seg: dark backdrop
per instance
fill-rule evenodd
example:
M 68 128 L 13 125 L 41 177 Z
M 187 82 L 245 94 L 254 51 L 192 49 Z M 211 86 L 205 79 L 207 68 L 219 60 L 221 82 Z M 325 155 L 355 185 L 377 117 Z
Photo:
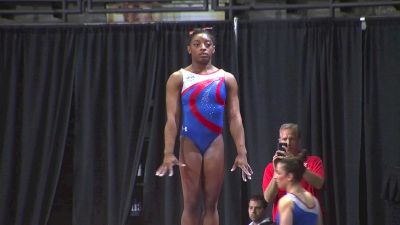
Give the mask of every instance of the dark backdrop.
M 241 66 L 244 119 L 248 138 L 248 146 L 251 152 L 250 159 L 258 174 L 251 183 L 251 192 L 261 192 L 259 185 L 262 181 L 262 173 L 266 164 L 271 160 L 274 153 L 278 137 L 278 130 L 281 124 L 287 122 L 294 122 L 299 124 L 302 130 L 302 139 L 303 145 L 310 153 L 318 155 L 323 159 L 326 177 L 325 194 L 328 200 L 324 206 L 326 212 L 325 217 L 333 224 L 358 224 L 359 207 L 358 203 L 359 183 L 353 179 L 359 175 L 359 162 L 362 119 L 361 115 L 362 105 L 362 72 L 361 30 L 359 21 L 343 21 L 319 20 L 320 21 L 286 22 L 271 22 L 243 23 L 240 27 L 241 52 L 240 56 L 244 56 Z
M 140 157 L 144 158 L 143 215 L 145 225 L 158 224 L 179 225 L 182 199 L 178 169 L 175 177 L 159 178 L 153 175 L 162 158 L 165 115 L 165 82 L 169 74 L 189 64 L 186 45 L 188 31 L 194 27 L 213 26 L 216 33 L 217 43 L 215 65 L 235 74 L 239 82 L 241 106 L 245 129 L 249 160 L 255 173 L 251 182 L 241 183 L 239 172 L 229 173 L 236 152 L 229 135 L 225 133 L 226 145 L 226 175 L 219 206 L 222 224 L 238 225 L 247 223 L 247 198 L 253 194 L 261 194 L 262 174 L 265 166 L 271 159 L 278 136 L 279 124 L 286 122 L 298 122 L 303 132 L 303 146 L 312 153 L 322 157 L 325 167 L 324 207 L 326 220 L 333 225 L 373 225 L 388 224 L 388 204 L 381 196 L 386 184 L 383 179 L 388 168 L 400 166 L 399 137 L 400 94 L 398 90 L 400 78 L 397 66 L 400 61 L 400 19 L 367 19 L 367 29 L 363 31 L 358 20 L 315 19 L 296 21 L 239 21 L 236 31 L 233 22 L 165 23 L 140 25 L 56 26 L 0 27 L 0 223 L 10 225 L 72 224 L 77 225 L 126 224 Z

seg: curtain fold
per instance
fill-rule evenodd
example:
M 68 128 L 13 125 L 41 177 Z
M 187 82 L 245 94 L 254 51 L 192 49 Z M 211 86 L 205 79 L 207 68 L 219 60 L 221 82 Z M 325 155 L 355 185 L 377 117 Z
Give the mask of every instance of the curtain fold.
M 362 220 L 363 224 L 380 224 L 383 218 L 387 219 L 385 224 L 397 224 L 395 223 L 390 223 L 395 217 L 399 221 L 398 216 L 390 215 L 390 204 L 380 197 L 384 186 L 384 177 L 388 176 L 392 167 L 400 167 L 400 143 L 397 141 L 400 136 L 400 94 L 399 90 L 400 84 L 400 79 L 398 67 L 400 60 L 400 21 L 397 19 L 389 19 L 367 19 L 367 29 L 365 30 L 364 51 L 364 108 L 365 112 L 364 119 L 365 138 L 363 163 L 365 169 L 364 184 L 365 188 L 362 193 L 364 201 L 361 209 L 363 213 Z M 396 193 L 400 196 L 400 192 Z
M 54 29 L 46 27 L 26 28 L 11 27 L 0 29 L 0 97 L 1 102 L 0 111 L 0 143 L 1 149 L 0 176 L 0 224 L 17 225 L 23 224 L 38 225 L 46 224 L 53 201 L 57 185 L 64 152 L 72 100 L 73 84 L 72 62 L 73 58 L 70 49 L 74 47 L 69 41 L 73 36 L 73 32 L 62 29 Z
M 326 169 L 326 181 L 325 190 L 327 203 L 326 216 L 328 221 L 332 224 L 360 224 L 360 201 L 362 197 L 359 194 L 364 188 L 360 179 L 362 175 L 361 156 L 362 148 L 363 124 L 362 117 L 363 113 L 362 106 L 363 102 L 362 89 L 363 74 L 362 73 L 362 35 L 361 24 L 359 20 L 343 21 L 335 21 L 333 28 L 332 52 L 330 60 L 330 72 L 327 76 L 327 84 L 326 97 L 325 101 L 327 108 L 324 120 L 328 120 L 327 126 L 322 129 L 327 134 L 322 138 L 323 144 L 322 148 L 323 158 Z
M 76 76 L 75 111 L 76 124 L 75 129 L 73 209 L 73 225 L 125 224 L 130 208 L 134 182 L 145 135 L 143 131 L 150 105 L 152 85 L 154 77 L 153 69 L 154 65 L 152 55 L 156 31 L 153 25 L 143 25 L 139 26 L 107 26 L 79 28 L 76 48 L 81 50 L 75 61 L 78 65 L 79 72 Z
M 250 161 L 255 172 L 251 182 L 249 194 L 262 194 L 261 186 L 264 168 L 270 162 L 275 151 L 279 135 L 278 129 L 282 123 L 291 122 L 298 123 L 302 130 L 302 144 L 311 153 L 319 156 L 324 160 L 326 179 L 326 183 L 323 193 L 327 200 L 323 205 L 325 218 L 332 224 L 357 224 L 357 218 L 349 215 L 358 215 L 358 184 L 353 179 L 359 175 L 358 155 L 360 148 L 361 126 L 361 66 L 361 30 L 358 21 L 335 21 L 326 19 L 291 21 L 246 21 L 239 23 L 239 67 L 242 84 L 243 110 Z M 248 216 L 245 211 L 242 216 Z

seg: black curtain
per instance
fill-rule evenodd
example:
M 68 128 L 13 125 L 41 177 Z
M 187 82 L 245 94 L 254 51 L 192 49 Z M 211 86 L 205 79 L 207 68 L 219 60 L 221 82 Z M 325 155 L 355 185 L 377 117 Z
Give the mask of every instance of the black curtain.
M 0 30 L 0 146 L 1 150 L 0 167 L 0 224 L 15 225 L 27 224 L 32 225 L 42 225 L 46 223 L 49 216 L 57 184 L 61 178 L 59 176 L 65 148 L 70 115 L 73 89 L 73 66 L 74 56 L 71 50 L 75 47 L 71 41 L 76 33 L 72 30 L 54 29 L 44 27 L 26 28 L 6 27 Z
M 239 57 L 242 85 L 242 94 L 244 98 L 244 117 L 250 160 L 256 173 L 251 183 L 250 194 L 262 194 L 261 186 L 264 168 L 271 160 L 274 153 L 279 135 L 278 131 L 281 124 L 287 122 L 297 123 L 301 126 L 303 146 L 312 154 L 320 156 L 324 161 L 326 181 L 324 195 L 327 201 L 323 206 L 326 219 L 331 224 L 357 224 L 358 196 L 359 186 L 356 178 L 359 173 L 359 157 L 361 130 L 361 93 L 362 95 L 361 29 L 359 21 L 337 21 L 320 19 L 301 21 L 273 21 L 243 22 L 239 24 Z
M 131 204 L 131 199 L 137 169 L 145 135 L 143 131 L 150 108 L 151 95 L 155 72 L 152 55 L 156 31 L 154 25 L 139 25 L 135 26 L 78 26 L 56 27 L 3 27 L 0 34 L 1 64 L 1 157 L 0 218 L 1 224 L 58 224 L 90 225 L 95 224 L 126 224 Z M 52 206 L 54 195 L 57 198 Z
M 400 156 L 398 149 L 400 103 L 398 90 L 400 79 L 396 66 L 400 60 L 400 19 L 367 19 L 367 28 L 363 31 L 359 20 L 314 19 L 291 21 L 239 21 L 236 31 L 234 22 L 163 23 L 142 25 L 40 26 L 0 27 L 0 224 L 14 225 L 71 224 L 76 225 L 127 224 L 138 164 L 141 156 L 145 165 L 144 183 L 143 224 L 180 224 L 182 198 L 178 169 L 173 177 L 158 178 L 154 174 L 163 157 L 163 129 L 165 122 L 165 83 L 170 73 L 190 64 L 190 59 L 186 51 L 188 31 L 195 27 L 212 26 L 216 32 L 217 46 L 214 64 L 236 75 L 238 82 L 249 160 L 255 172 L 252 181 L 245 183 L 241 181 L 239 172 L 229 173 L 236 151 L 229 135 L 225 131 L 226 149 L 226 174 L 219 204 L 221 224 L 244 224 L 248 223 L 247 200 L 251 194 L 261 194 L 261 184 L 264 167 L 271 160 L 278 136 L 279 124 L 286 122 L 298 122 L 303 132 L 303 146 L 313 154 L 321 156 L 325 164 L 326 183 L 323 194 L 324 215 L 329 225 L 372 225 L 389 224 L 392 203 L 386 197 L 397 196 L 396 187 L 400 178 L 384 179 L 400 166 Z
M 77 37 L 75 49 L 81 49 L 77 54 L 77 65 L 75 101 L 75 129 L 73 211 L 73 225 L 108 224 L 125 224 L 131 204 L 131 198 L 138 162 L 145 135 L 143 131 L 147 120 L 154 77 L 154 57 L 153 53 L 156 31 L 152 25 L 142 25 L 140 26 L 110 26 L 90 27 L 76 30 Z
M 400 144 L 398 140 L 400 136 L 400 75 L 398 67 L 400 60 L 400 19 L 367 19 L 367 28 L 365 32 L 364 51 L 364 72 L 365 76 L 364 81 L 364 107 L 365 141 L 361 161 L 364 168 L 363 181 L 364 188 L 361 193 L 363 196 L 363 203 L 361 209 L 364 216 L 360 217 L 362 224 L 386 224 L 390 225 L 399 224 L 400 200 L 400 173 L 391 171 L 397 171 L 400 166 Z M 392 222 L 394 217 L 397 217 L 397 222 Z M 386 223 L 382 223 L 382 218 L 386 218 Z M 388 177 L 392 179 L 384 180 L 384 177 Z M 397 213 L 391 213 L 396 209 Z

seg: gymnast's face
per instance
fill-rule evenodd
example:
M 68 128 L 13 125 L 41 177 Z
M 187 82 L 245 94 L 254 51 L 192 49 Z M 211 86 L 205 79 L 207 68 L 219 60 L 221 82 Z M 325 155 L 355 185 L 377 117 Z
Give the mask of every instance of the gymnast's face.
M 189 54 L 191 54 L 192 60 L 202 64 L 206 64 L 210 62 L 213 54 L 215 53 L 215 46 L 211 38 L 208 34 L 204 33 L 198 33 L 193 37 L 190 43 L 187 48 Z
M 274 178 L 277 184 L 278 188 L 282 189 L 286 189 L 287 186 L 291 179 L 290 179 L 291 177 L 289 173 L 287 173 L 283 163 L 282 162 L 278 162 L 275 168 L 274 174 L 273 178 Z

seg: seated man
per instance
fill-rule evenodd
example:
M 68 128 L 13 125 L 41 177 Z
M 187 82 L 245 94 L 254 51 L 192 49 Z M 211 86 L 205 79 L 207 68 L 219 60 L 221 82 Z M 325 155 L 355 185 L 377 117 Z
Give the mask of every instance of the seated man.
M 249 200 L 248 211 L 249 217 L 252 222 L 248 225 L 262 225 L 273 224 L 271 219 L 268 217 L 266 217 L 266 210 L 268 205 L 263 196 L 261 195 L 254 195 L 256 196 L 252 196 Z

